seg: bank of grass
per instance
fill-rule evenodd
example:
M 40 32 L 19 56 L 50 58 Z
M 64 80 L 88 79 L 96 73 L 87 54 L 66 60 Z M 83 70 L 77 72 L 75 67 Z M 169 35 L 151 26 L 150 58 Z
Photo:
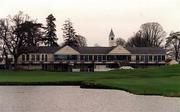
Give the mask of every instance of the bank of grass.
M 0 71 L 0 84 L 3 85 L 79 85 L 83 88 L 95 88 L 114 89 L 118 89 L 128 91 L 128 92 L 140 95 L 153 95 L 174 96 L 180 96 L 180 65 L 175 65 L 171 66 L 166 66 L 150 68 L 143 69 L 125 70 L 116 70 L 108 72 L 89 72 L 71 73 L 58 72 L 36 71 Z

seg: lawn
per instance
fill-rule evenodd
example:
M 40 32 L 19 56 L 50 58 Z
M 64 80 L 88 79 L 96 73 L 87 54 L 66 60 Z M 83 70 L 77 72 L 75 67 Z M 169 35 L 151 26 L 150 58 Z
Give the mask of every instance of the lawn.
M 171 66 L 166 66 L 150 68 L 143 69 L 125 70 L 116 70 L 108 72 L 90 72 L 70 73 L 58 72 L 36 71 L 0 71 L 0 84 L 3 85 L 79 85 L 83 88 L 95 88 L 114 89 L 118 89 L 128 91 L 128 92 L 140 95 L 152 95 L 173 96 L 180 96 L 180 65 L 175 65 Z

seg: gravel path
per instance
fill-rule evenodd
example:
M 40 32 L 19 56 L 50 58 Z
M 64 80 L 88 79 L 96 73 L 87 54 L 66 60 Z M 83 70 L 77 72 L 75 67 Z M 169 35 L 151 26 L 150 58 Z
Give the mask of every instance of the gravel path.
M 0 112 L 180 112 L 180 98 L 172 98 L 157 96 L 145 96 L 133 95 L 123 91 L 117 90 L 109 90 L 87 89 L 81 89 L 76 86 L 70 87 L 72 86 L 0 86 Z

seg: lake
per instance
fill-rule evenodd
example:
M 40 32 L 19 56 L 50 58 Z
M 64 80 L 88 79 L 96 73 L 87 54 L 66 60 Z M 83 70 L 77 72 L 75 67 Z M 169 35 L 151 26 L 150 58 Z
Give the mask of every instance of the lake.
M 180 112 L 180 98 L 174 98 L 158 96 L 148 96 L 134 95 L 123 91 L 117 90 L 90 89 L 82 89 L 77 86 L 0 86 L 0 112 Z

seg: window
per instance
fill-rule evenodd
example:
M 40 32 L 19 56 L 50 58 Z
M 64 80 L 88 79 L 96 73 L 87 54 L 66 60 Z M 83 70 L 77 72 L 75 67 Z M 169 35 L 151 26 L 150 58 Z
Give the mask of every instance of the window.
M 25 55 L 22 55 L 22 61 L 25 61 Z
M 77 60 L 78 58 L 78 56 L 76 55 L 71 55 L 70 58 L 70 60 Z
M 152 58 L 152 56 L 149 56 L 149 61 L 153 61 Z
M 103 60 L 106 61 L 106 55 L 103 55 Z
M 123 55 L 117 55 L 115 59 L 116 60 L 127 60 L 127 57 L 129 56 Z
M 26 61 L 29 61 L 29 54 L 27 54 L 26 57 Z
M 85 56 L 85 61 L 88 61 L 88 55 Z
M 69 60 L 67 61 L 73 61 L 71 60 L 75 61 L 73 60 L 78 60 L 78 56 L 76 55 L 56 55 L 54 56 L 56 61 L 67 60 L 65 61 Z M 84 56 L 81 56 L 81 61 L 83 57 Z
M 117 60 L 117 57 L 119 56 L 115 55 L 113 56 L 113 60 Z
M 47 63 L 48 59 L 48 56 L 46 54 L 45 56 L 45 60 Z
M 107 61 L 108 61 L 112 60 L 110 59 L 110 55 L 107 56 Z
M 40 61 L 40 55 L 36 55 L 36 61 Z
M 94 58 L 94 61 L 97 61 L 97 56 L 95 54 Z
M 154 61 L 158 61 L 158 60 L 157 56 L 154 56 Z
M 101 56 L 102 55 L 98 55 L 98 61 L 101 62 L 102 61 Z
M 89 61 L 92 61 L 92 56 L 90 54 L 89 58 Z
M 84 61 L 84 56 L 82 54 L 80 57 L 81 62 L 82 61 Z
M 158 60 L 159 62 L 163 60 L 161 60 L 161 55 L 158 55 Z
M 148 56 L 145 56 L 145 61 L 148 62 Z
M 165 56 L 163 54 L 162 58 L 162 61 L 165 61 Z
M 35 61 L 35 55 L 31 55 L 31 61 Z
M 144 61 L 144 56 L 141 56 L 141 60 L 139 61 Z
M 56 61 L 61 60 L 67 60 L 67 56 L 63 55 L 55 55 L 55 59 Z
M 139 57 L 140 56 L 136 55 L 136 61 L 139 61 Z
M 41 60 L 44 61 L 44 55 L 42 53 Z
M 116 55 L 116 60 L 121 60 L 121 56 L 120 55 Z
M 131 61 L 131 56 L 124 56 L 124 59 L 130 61 Z
M 113 61 L 114 56 L 112 55 L 108 55 L 107 58 L 108 61 Z

